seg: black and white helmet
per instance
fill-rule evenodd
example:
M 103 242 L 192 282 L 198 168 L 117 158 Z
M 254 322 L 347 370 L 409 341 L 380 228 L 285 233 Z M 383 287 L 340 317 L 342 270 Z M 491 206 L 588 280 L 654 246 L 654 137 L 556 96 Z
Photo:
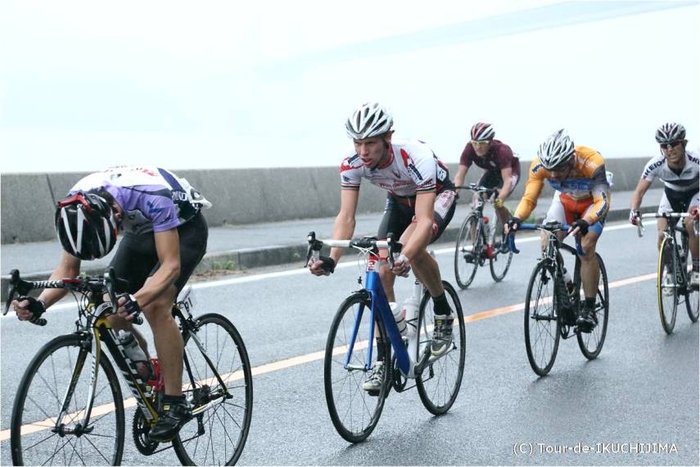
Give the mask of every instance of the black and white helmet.
M 661 144 L 684 140 L 686 136 L 686 131 L 682 124 L 676 123 L 665 123 L 657 129 L 655 137 L 657 143 Z
M 59 202 L 56 209 L 55 218 L 55 226 L 58 238 L 66 252 L 82 260 L 91 260 L 104 257 L 112 250 L 116 243 L 118 228 L 113 208 L 105 198 L 93 193 L 77 193 Z
M 574 143 L 566 133 L 564 129 L 560 129 L 548 137 L 539 147 L 537 155 L 545 169 L 550 170 L 571 160 L 574 155 L 575 151 Z
M 478 122 L 472 126 L 471 131 L 471 141 L 490 141 L 494 139 L 495 135 L 495 130 L 491 124 L 482 122 Z
M 360 140 L 385 134 L 391 130 L 393 126 L 393 117 L 385 108 L 377 102 L 364 104 L 354 111 L 354 112 L 347 120 L 345 125 L 348 136 L 351 138 Z

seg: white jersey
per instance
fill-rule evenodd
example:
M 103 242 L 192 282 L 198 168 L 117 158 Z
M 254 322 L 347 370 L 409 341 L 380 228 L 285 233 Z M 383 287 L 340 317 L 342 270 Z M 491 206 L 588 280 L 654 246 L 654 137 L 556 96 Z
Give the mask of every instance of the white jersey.
M 686 160 L 685 165 L 682 170 L 678 173 L 669 167 L 663 154 L 660 154 L 648 161 L 645 167 L 641 178 L 651 183 L 657 178 L 663 181 L 665 188 L 679 193 L 696 192 L 700 189 L 700 183 L 699 179 L 700 171 L 700 160 L 697 153 L 692 151 L 686 150 L 685 156 Z
M 371 183 L 388 191 L 393 195 L 404 198 L 410 198 L 421 192 L 430 192 L 441 193 L 444 189 L 452 186 L 447 168 L 437 158 L 427 144 L 417 140 L 396 140 L 391 143 L 389 161 L 381 167 L 375 168 L 368 168 L 363 165 L 359 156 L 354 152 L 343 160 L 340 169 L 342 189 L 348 189 L 359 190 L 361 181 L 364 177 Z

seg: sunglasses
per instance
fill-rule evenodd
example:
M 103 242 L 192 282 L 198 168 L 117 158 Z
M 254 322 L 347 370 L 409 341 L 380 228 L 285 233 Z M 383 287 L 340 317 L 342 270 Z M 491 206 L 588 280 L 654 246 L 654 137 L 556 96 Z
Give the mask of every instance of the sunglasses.
M 663 149 L 674 148 L 683 143 L 683 141 L 679 141 L 674 141 L 670 143 L 661 143 L 660 146 Z
M 491 142 L 489 141 L 478 141 L 472 140 L 471 143 L 472 145 L 477 146 L 484 146 L 489 144 Z

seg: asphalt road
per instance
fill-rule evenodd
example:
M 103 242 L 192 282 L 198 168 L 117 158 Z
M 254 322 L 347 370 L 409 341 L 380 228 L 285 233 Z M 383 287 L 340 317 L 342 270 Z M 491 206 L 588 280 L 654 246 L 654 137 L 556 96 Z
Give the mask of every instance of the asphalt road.
M 245 340 L 254 370 L 255 401 L 251 431 L 240 465 L 699 465 L 698 325 L 691 323 L 681 308 L 674 334 L 666 336 L 658 319 L 654 278 L 656 254 L 653 226 L 641 240 L 627 223 L 610 223 L 598 245 L 609 274 L 611 306 L 607 339 L 599 359 L 589 362 L 582 356 L 574 339 L 561 342 L 555 366 L 547 377 L 537 378 L 528 365 L 523 339 L 523 304 L 528 280 L 537 256 L 537 242 L 524 236 L 517 238 L 521 254 L 516 256 L 506 279 L 496 285 L 485 267 L 479 270 L 472 286 L 459 294 L 467 316 L 511 305 L 516 310 L 467 323 L 467 366 L 461 392 L 450 413 L 434 418 L 423 407 L 415 390 L 389 396 L 380 423 L 366 442 L 352 446 L 336 434 L 328 415 L 323 390 L 322 357 L 314 356 L 323 349 L 332 317 L 343 298 L 356 288 L 359 271 L 354 261 L 345 261 L 331 277 L 315 278 L 299 267 L 258 270 L 195 284 L 199 312 L 219 311 L 235 323 Z M 40 345 L 56 335 L 71 331 L 75 317 L 70 307 L 60 307 L 46 315 L 50 324 L 42 329 L 8 317 L 2 319 L 1 464 L 11 464 L 7 434 L 14 394 L 22 372 Z M 162 465 L 179 463 L 171 449 L 146 459 L 135 450 L 128 434 L 123 463 Z M 436 250 L 444 278 L 454 283 L 452 245 L 437 245 Z M 408 296 L 411 284 L 406 279 L 397 283 L 398 296 Z M 310 355 L 305 364 L 292 359 Z

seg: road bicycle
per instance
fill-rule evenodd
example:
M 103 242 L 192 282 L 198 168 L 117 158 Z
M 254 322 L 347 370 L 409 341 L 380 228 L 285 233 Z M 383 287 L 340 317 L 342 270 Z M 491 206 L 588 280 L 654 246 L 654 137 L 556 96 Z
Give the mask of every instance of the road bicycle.
M 32 289 L 57 288 L 70 290 L 76 300 L 78 313 L 75 332 L 57 337 L 43 346 L 29 364 L 20 382 L 13 405 L 10 430 L 12 459 L 14 465 L 117 465 L 122 462 L 125 434 L 125 407 L 136 406 L 132 427 L 133 440 L 140 454 L 151 455 L 172 447 L 183 465 L 233 465 L 241 455 L 249 432 L 253 403 L 252 372 L 243 339 L 230 321 L 219 314 L 211 313 L 195 317 L 191 314 L 194 302 L 188 288 L 173 306 L 172 313 L 178 322 L 185 345 L 183 391 L 190 405 L 192 418 L 172 441 L 162 445 L 149 440 L 148 435 L 157 420 L 164 387 L 157 358 L 151 360 L 153 368 L 150 376 L 143 375 L 128 357 L 109 319 L 117 299 L 114 289 L 123 284 L 110 267 L 103 277 L 80 276 L 76 278 L 33 282 L 22 280 L 18 270 L 11 271 L 10 290 L 4 311 L 6 315 L 13 298 L 24 299 Z M 119 380 L 112 360 L 127 383 L 133 398 L 123 401 Z M 46 319 L 31 319 L 35 324 L 46 325 Z M 142 322 L 142 316 L 138 315 L 134 322 Z M 106 358 L 105 349 L 112 359 Z
M 540 230 L 546 234 L 546 244 L 529 280 L 525 301 L 524 320 L 524 336 L 528 360 L 533 371 L 540 376 L 547 376 L 554 363 L 561 338 L 566 339 L 576 336 L 580 350 L 585 357 L 590 360 L 597 358 L 603 347 L 607 331 L 609 311 L 609 288 L 607 272 L 602 258 L 596 253 L 600 271 L 598 289 L 593 315 L 597 324 L 590 333 L 582 332 L 576 328 L 576 321 L 581 311 L 584 298 L 581 280 L 581 261 L 579 256 L 584 254 L 577 238 L 576 248 L 559 241 L 557 232 L 567 232 L 571 226 L 557 222 L 550 222 L 543 224 L 521 224 L 517 230 Z M 561 252 L 569 253 L 575 257 L 574 275 L 571 286 L 567 286 L 565 278 L 566 273 L 565 262 Z M 520 253 L 515 247 L 514 236 L 509 235 L 509 247 L 515 253 Z
M 671 212 L 662 214 L 652 213 L 642 214 L 637 225 L 639 238 L 643 236 L 644 227 L 641 219 L 650 218 L 663 218 L 667 220 L 667 224 L 659 250 L 657 269 L 657 297 L 659 314 L 664 331 L 668 334 L 672 334 L 676 321 L 678 304 L 685 302 L 686 310 L 691 322 L 697 322 L 699 314 L 699 300 L 698 287 L 690 287 L 690 279 L 692 272 L 692 259 L 689 248 L 689 237 L 684 224 L 678 225 L 678 220 L 687 218 L 690 214 L 683 212 Z M 697 218 L 694 222 L 695 233 L 698 233 L 698 223 Z
M 416 387 L 423 404 L 430 413 L 437 415 L 445 414 L 455 402 L 462 382 L 466 355 L 466 336 L 462 306 L 456 291 L 448 282 L 442 281 L 454 318 L 453 341 L 450 349 L 438 358 L 431 357 L 429 349 L 434 316 L 432 299 L 423 285 L 415 280 L 412 299 L 419 303 L 416 316 L 406 316 L 407 338 L 402 337 L 382 286 L 378 271 L 379 263 L 379 249 L 388 249 L 388 262 L 393 266 L 393 255 L 400 252 L 401 244 L 389 238 L 384 240 L 368 237 L 357 240 L 317 240 L 313 231 L 308 236 L 308 259 L 317 259 L 322 246 L 357 249 L 359 260 L 364 261 L 365 277 L 363 287 L 361 273 L 357 280 L 361 288 L 348 296 L 341 304 L 332 322 L 326 345 L 324 363 L 324 385 L 327 404 L 332 423 L 341 437 L 352 443 L 362 442 L 373 432 L 379 420 L 387 397 L 392 388 L 398 393 Z M 378 360 L 392 364 L 384 371 L 379 391 L 365 391 L 362 385 Z M 377 340 L 391 345 L 377 345 Z M 409 379 L 416 382 L 409 386 Z
M 494 213 L 494 228 L 492 229 L 489 223 L 490 219 L 483 213 L 485 201 L 481 195 L 485 195 L 489 203 L 493 195 L 498 193 L 498 189 L 486 187 L 472 183 L 468 185 L 460 186 L 455 188 L 469 190 L 479 194 L 474 208 L 465 219 L 461 225 L 455 247 L 454 268 L 456 281 L 461 289 L 466 289 L 472 282 L 479 266 L 484 266 L 488 260 L 491 275 L 494 281 L 499 282 L 504 279 L 509 269 L 513 256 L 512 251 L 500 252 L 503 230 L 503 224 L 496 213 Z

